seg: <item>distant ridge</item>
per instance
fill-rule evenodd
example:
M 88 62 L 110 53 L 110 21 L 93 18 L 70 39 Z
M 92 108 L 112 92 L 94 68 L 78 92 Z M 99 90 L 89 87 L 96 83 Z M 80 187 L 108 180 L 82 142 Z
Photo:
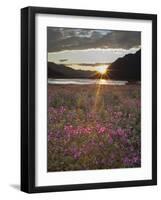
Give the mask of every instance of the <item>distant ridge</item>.
M 50 62 L 48 62 L 48 78 L 94 78 L 94 77 L 96 73 L 95 71 L 89 71 L 79 70 L 75 70 L 62 64 L 57 64 Z M 96 76 L 95 78 L 97 78 Z
M 108 67 L 107 73 L 102 76 L 102 78 L 107 79 L 119 80 L 136 81 L 140 81 L 141 77 L 141 50 L 139 50 L 134 54 L 128 54 L 121 58 L 119 58 Z M 75 70 L 62 64 L 57 64 L 50 62 L 48 62 L 48 78 L 89 78 L 93 79 L 96 78 L 100 78 L 101 75 L 95 71 L 89 71 L 79 70 Z
M 141 77 L 141 50 L 139 50 L 134 54 L 128 54 L 121 58 L 119 58 L 114 62 L 110 65 L 108 69 L 109 71 L 108 77 L 111 79 L 120 80 L 125 80 L 140 81 Z

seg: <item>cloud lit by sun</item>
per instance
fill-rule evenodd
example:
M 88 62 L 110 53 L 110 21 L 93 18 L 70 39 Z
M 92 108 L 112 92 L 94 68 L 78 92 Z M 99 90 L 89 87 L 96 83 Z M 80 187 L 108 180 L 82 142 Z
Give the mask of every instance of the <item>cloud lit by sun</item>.
M 96 67 L 97 72 L 99 72 L 101 74 L 105 74 L 107 70 L 108 66 L 106 65 L 101 65 Z

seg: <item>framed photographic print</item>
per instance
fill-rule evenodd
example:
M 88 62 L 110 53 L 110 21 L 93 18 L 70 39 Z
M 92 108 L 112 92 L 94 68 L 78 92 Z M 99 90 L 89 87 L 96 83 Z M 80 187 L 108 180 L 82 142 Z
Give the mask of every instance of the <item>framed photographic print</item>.
M 157 16 L 153 14 L 144 14 L 98 11 L 53 8 L 31 7 L 21 9 L 21 190 L 29 193 L 106 188 L 157 185 Z

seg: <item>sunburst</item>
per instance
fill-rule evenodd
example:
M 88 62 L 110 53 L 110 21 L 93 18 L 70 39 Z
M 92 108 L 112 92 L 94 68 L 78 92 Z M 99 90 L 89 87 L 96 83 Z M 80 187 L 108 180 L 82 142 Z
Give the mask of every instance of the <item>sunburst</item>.
M 106 65 L 100 65 L 96 67 L 96 71 L 103 75 L 104 74 L 108 71 L 107 70 L 108 66 Z

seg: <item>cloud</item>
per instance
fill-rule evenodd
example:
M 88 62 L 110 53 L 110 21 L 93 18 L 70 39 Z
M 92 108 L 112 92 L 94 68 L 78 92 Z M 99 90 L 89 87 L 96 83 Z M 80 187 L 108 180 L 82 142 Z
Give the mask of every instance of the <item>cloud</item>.
M 96 48 L 98 49 L 93 49 L 75 50 L 66 50 L 58 52 L 49 52 L 48 55 L 48 60 L 49 62 L 53 62 L 61 65 L 63 60 L 63 64 L 87 64 L 104 63 L 110 63 L 114 62 L 117 58 L 122 57 L 127 54 L 132 53 L 136 53 L 134 52 L 138 51 L 138 48 L 124 49 L 115 49 L 117 48 L 111 49 L 101 49 Z
M 132 48 L 139 47 L 141 43 L 141 32 L 131 31 L 123 31 L 103 30 L 91 29 L 69 28 L 48 27 L 47 32 L 47 40 L 48 52 L 56 52 L 66 50 L 78 50 L 89 49 L 100 48 L 104 49 L 111 48 L 117 48 L 128 49 Z

